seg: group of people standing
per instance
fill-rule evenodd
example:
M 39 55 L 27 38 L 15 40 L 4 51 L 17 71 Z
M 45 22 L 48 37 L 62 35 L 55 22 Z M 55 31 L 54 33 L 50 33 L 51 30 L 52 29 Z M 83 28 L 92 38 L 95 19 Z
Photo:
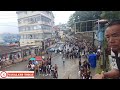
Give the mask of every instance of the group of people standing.
M 42 62 L 39 66 L 38 61 L 34 60 L 33 61 L 29 61 L 28 66 L 27 67 L 29 71 L 35 71 L 35 75 L 39 75 L 48 76 L 52 76 L 52 78 L 56 78 L 57 80 L 58 76 L 58 67 L 56 63 L 54 66 L 52 66 L 51 61 L 51 56 L 49 56 L 48 55 L 47 60 L 42 61 Z
M 63 55 L 65 58 L 76 59 L 78 58 L 79 60 L 79 69 L 78 73 L 79 79 L 91 79 L 92 78 L 90 68 L 91 66 L 89 62 L 88 61 L 88 57 L 91 52 L 96 52 L 95 46 L 93 49 L 92 45 L 93 44 L 88 41 L 84 39 L 85 40 L 78 41 L 76 40 L 75 42 L 75 40 L 66 44 L 64 50 L 63 51 Z M 83 59 L 85 60 L 80 60 Z
M 92 78 L 90 69 L 90 65 L 86 60 L 82 63 L 83 62 L 79 61 L 79 72 L 78 73 L 79 79 L 91 79 Z

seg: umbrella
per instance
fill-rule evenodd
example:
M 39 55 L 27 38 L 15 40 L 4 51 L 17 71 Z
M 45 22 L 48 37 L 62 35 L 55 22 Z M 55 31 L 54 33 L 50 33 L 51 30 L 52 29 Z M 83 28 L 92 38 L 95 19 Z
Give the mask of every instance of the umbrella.
M 43 60 L 41 56 L 37 56 L 34 58 L 38 61 L 42 61 Z
M 36 59 L 34 58 L 30 58 L 31 61 L 34 61 Z

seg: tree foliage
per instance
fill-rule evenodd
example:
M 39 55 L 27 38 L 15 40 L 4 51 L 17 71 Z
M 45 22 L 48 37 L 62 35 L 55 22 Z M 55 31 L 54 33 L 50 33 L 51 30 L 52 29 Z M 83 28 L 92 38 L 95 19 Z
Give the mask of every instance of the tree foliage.
M 70 17 L 68 23 L 69 26 L 72 27 L 74 26 L 75 22 L 83 21 L 90 20 L 99 19 L 102 11 L 77 11 L 72 15 Z M 86 26 L 84 22 L 82 25 L 84 27 L 81 28 L 83 32 L 84 31 L 86 30 L 85 26 Z M 75 27 L 79 30 L 80 30 L 80 23 L 78 23 L 79 24 Z M 91 25 L 90 21 L 89 23 L 86 23 L 90 25 Z M 87 29 L 90 30 L 90 27 Z
M 111 20 L 120 19 L 120 11 L 102 11 L 101 18 Z
M 76 11 L 75 13 L 71 15 L 69 19 L 68 24 L 71 28 L 74 27 L 75 23 L 75 22 L 84 21 L 90 20 L 101 19 L 106 19 L 111 20 L 120 19 L 120 11 Z M 86 28 L 85 25 L 86 27 L 85 23 L 82 23 L 82 25 L 80 29 L 80 24 L 78 24 L 80 23 L 76 24 L 76 29 L 78 30 L 82 29 L 80 30 L 85 31 L 86 29 Z M 92 28 L 92 25 L 90 21 L 89 23 L 88 21 L 87 26 L 90 25 L 91 27 L 88 27 L 87 30 L 91 30 Z

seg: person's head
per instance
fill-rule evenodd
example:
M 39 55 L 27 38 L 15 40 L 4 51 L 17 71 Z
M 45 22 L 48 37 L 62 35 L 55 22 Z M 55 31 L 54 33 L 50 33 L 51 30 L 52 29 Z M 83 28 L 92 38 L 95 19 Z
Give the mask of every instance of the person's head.
M 112 48 L 113 51 L 116 52 L 120 52 L 120 20 L 117 20 L 110 22 L 106 29 L 105 35 L 108 43 L 108 45 L 111 49 Z

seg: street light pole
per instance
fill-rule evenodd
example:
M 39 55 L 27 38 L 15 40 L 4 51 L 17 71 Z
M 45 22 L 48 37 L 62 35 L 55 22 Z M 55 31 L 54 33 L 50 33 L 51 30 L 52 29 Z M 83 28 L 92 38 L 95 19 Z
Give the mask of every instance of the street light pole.
M 95 33 L 94 35 L 95 32 L 93 30 L 93 49 L 95 45 L 94 46 L 94 42 L 95 38 L 94 40 L 95 36 L 94 38 Z

